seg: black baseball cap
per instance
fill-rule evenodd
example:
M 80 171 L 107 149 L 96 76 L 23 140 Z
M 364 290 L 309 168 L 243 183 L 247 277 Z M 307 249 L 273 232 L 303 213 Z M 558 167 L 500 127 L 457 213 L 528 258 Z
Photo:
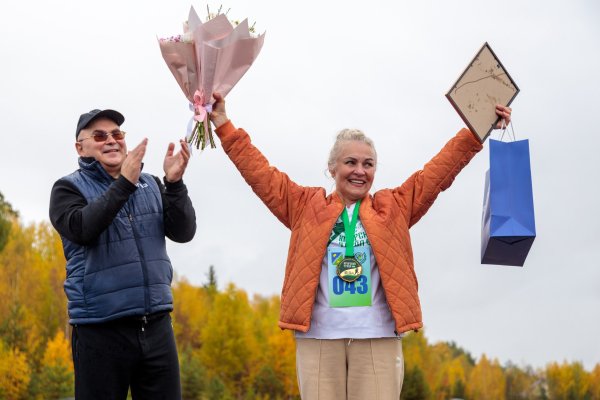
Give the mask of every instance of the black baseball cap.
M 81 130 L 86 128 L 91 122 L 99 118 L 107 118 L 113 121 L 118 125 L 121 126 L 125 119 L 123 115 L 115 110 L 107 109 L 105 110 L 95 109 L 81 115 L 77 124 L 76 134 L 76 138 L 77 138 Z

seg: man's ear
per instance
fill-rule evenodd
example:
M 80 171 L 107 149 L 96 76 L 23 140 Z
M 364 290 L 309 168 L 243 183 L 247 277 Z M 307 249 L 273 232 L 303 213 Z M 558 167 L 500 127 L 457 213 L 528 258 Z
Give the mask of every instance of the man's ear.
M 79 142 L 75 142 L 75 147 L 77 152 L 79 156 L 84 157 L 85 155 L 82 144 Z

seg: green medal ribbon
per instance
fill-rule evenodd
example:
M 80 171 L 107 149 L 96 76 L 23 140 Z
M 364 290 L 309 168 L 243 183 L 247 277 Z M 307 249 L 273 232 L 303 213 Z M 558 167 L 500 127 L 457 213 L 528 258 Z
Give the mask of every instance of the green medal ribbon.
M 343 226 L 344 224 L 346 246 L 345 253 L 345 257 L 337 262 L 336 273 L 340 279 L 346 282 L 351 283 L 357 280 L 361 275 L 363 270 L 362 266 L 355 257 L 354 252 L 355 231 L 358 218 L 358 213 L 360 205 L 360 200 L 354 206 L 352 222 L 348 221 L 348 214 L 345 206 L 342 215 Z
M 358 213 L 360 205 L 360 199 L 355 205 L 353 212 L 352 220 L 351 224 L 348 218 L 348 214 L 345 206 L 342 215 L 342 220 L 344 225 L 345 233 L 346 248 L 345 253 L 345 257 L 354 258 L 354 249 L 355 231 L 358 218 Z

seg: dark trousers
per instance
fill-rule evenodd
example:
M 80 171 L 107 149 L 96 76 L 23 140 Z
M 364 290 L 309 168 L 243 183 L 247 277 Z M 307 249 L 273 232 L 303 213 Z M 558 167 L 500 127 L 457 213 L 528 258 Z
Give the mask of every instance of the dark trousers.
M 77 400 L 99 399 L 104 400 L 125 400 L 130 387 L 133 399 L 146 400 L 162 399 L 169 400 L 177 400 L 181 398 L 179 366 L 177 353 L 170 315 L 165 313 L 147 317 L 147 321 L 137 318 L 126 318 L 100 324 L 80 325 L 73 326 L 72 342 L 73 358 L 75 374 L 75 395 Z

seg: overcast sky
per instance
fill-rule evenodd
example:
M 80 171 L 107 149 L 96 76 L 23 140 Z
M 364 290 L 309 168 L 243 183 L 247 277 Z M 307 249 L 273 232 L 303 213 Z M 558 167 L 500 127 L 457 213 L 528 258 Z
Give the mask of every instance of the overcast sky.
M 582 361 L 588 370 L 600 361 L 600 254 L 599 179 L 600 7 L 597 1 L 370 1 L 317 1 L 287 2 L 229 0 L 232 18 L 248 17 L 267 38 L 259 58 L 227 98 L 228 113 L 235 125 L 245 128 L 269 160 L 298 183 L 332 189 L 333 181 L 325 175 L 327 155 L 336 132 L 348 126 L 362 129 L 374 139 L 380 160 L 373 190 L 397 186 L 432 157 L 463 124 L 444 95 L 483 43 L 488 41 L 521 90 L 513 104 L 516 138 L 530 140 L 537 236 L 524 268 L 480 265 L 480 232 L 484 177 L 489 164 L 487 147 L 474 159 L 411 232 L 426 334 L 431 341 L 455 341 L 478 358 L 483 352 L 504 362 L 540 367 L 551 361 Z M 184 136 L 190 114 L 186 100 L 162 58 L 155 38 L 179 33 L 192 3 L 185 1 L 37 1 L 4 3 L 0 17 L 0 48 L 3 52 L 0 79 L 0 117 L 4 152 L 0 160 L 0 192 L 18 209 L 25 223 L 46 221 L 51 184 L 77 167 L 73 133 L 80 114 L 94 108 L 113 108 L 123 113 L 130 148 L 147 136 L 150 140 L 144 170 L 162 177 L 162 160 L 168 143 Z M 196 284 L 204 283 L 209 266 L 214 264 L 221 288 L 230 281 L 252 294 L 279 295 L 282 285 L 289 233 L 246 186 L 220 147 L 195 154 L 184 178 L 196 207 L 198 230 L 190 244 L 168 244 L 175 271 Z M 193 3 L 202 16 L 205 3 Z

